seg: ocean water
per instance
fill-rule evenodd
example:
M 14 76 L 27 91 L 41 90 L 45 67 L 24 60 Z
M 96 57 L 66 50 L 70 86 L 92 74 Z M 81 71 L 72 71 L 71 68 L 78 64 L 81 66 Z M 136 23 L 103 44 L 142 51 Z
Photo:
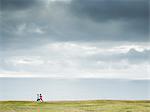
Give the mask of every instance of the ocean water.
M 0 78 L 0 100 L 36 100 L 36 95 L 37 93 L 41 93 L 43 95 L 43 99 L 46 101 L 57 100 L 81 100 L 103 99 L 124 100 L 149 100 L 150 98 L 150 80 L 137 80 L 109 79 L 73 79 L 43 78 Z

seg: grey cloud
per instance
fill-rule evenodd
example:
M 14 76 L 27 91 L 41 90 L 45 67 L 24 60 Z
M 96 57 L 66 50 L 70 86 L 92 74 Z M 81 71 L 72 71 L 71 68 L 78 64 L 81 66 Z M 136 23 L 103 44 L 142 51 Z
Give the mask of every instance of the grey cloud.
M 148 36 L 149 32 L 148 30 L 149 22 L 149 0 L 107 0 L 72 0 L 72 2 L 70 8 L 72 12 L 73 13 L 77 16 L 83 19 L 90 19 L 93 21 L 100 23 L 111 21 L 119 21 L 123 22 L 122 29 L 122 35 L 127 35 L 124 33 L 128 33 L 130 35 L 126 36 L 123 36 L 122 40 L 131 40 L 135 41 L 138 40 L 140 41 L 145 40 L 143 41 L 148 40 Z M 110 39 L 121 38 L 119 37 L 112 37 L 110 38 L 108 37 L 106 38 Z M 139 37 L 136 36 L 137 32 L 139 36 Z M 131 37 L 131 36 L 135 36 L 136 37 Z M 120 36 L 119 34 L 118 36 Z M 108 32 L 109 34 L 109 31 Z
M 131 64 L 136 64 L 145 63 L 149 63 L 150 59 L 150 50 L 146 50 L 142 51 L 141 52 L 134 49 L 130 49 L 127 53 L 119 53 L 107 54 L 103 53 L 103 54 L 100 53 L 93 55 L 90 56 L 86 59 L 89 60 L 97 62 L 99 61 L 104 62 L 108 62 L 121 63 L 121 61 L 127 61 Z
M 49 43 L 54 41 L 61 42 L 67 41 L 86 42 L 116 41 L 139 42 L 145 42 L 149 40 L 148 31 L 148 20 L 146 0 L 142 1 L 132 1 L 131 4 L 126 4 L 130 1 L 128 1 L 124 4 L 125 1 L 116 1 L 110 0 L 112 1 L 104 0 L 106 1 L 96 0 L 74 0 L 70 3 L 62 2 L 53 2 L 49 4 L 49 7 L 46 6 L 41 8 L 41 3 L 45 3 L 41 0 L 1 0 L 1 4 L 3 1 L 3 7 L 7 6 L 3 9 L 8 11 L 0 11 L 1 15 L 0 16 L 1 21 L 0 22 L 0 36 L 1 48 L 6 49 L 21 49 L 34 47 Z M 32 31 L 37 28 L 43 29 L 44 33 L 40 34 L 34 31 Z M 24 24 L 27 25 L 19 35 L 19 27 Z M 36 8 L 31 8 L 36 5 Z M 78 10 L 82 10 L 79 13 Z M 117 11 L 117 14 L 114 12 Z M 21 10 L 23 11 L 16 11 Z
M 16 8 L 14 12 L 14 10 L 5 9 L 8 11 L 4 11 L 0 10 L 1 15 L 0 18 L 0 50 L 13 49 L 21 49 L 33 47 L 37 46 L 37 44 L 41 45 L 42 41 L 41 38 L 38 37 L 42 35 L 39 35 L 37 31 L 36 33 L 36 28 L 38 28 L 41 26 L 39 21 L 40 15 L 41 14 L 39 14 L 42 7 L 31 8 L 33 7 L 31 6 L 35 6 L 40 5 L 42 4 L 38 4 L 38 0 L 33 1 L 31 0 L 33 2 L 28 6 L 25 5 L 24 8 L 18 8 L 18 9 Z M 27 0 L 22 0 L 25 2 L 30 2 L 26 4 L 28 4 L 31 2 Z M 18 4 L 17 3 L 14 7 L 17 7 Z M 14 4 L 19 1 L 16 0 L 16 2 L 14 2 Z M 21 12 L 17 10 L 22 10 Z M 31 9 L 30 11 L 27 9 Z
M 140 66 L 150 64 L 149 62 L 150 50 L 145 50 L 141 52 L 138 51 L 134 49 L 130 49 L 127 53 L 110 53 L 106 52 L 94 54 L 88 55 L 90 54 L 85 54 L 85 52 L 81 50 L 81 52 L 78 52 L 77 51 L 77 55 L 74 51 L 73 53 L 74 49 L 65 50 L 62 45 L 62 49 L 59 49 L 58 51 L 52 48 L 53 49 L 48 49 L 40 47 L 36 49 L 22 50 L 6 51 L 1 54 L 0 61 L 0 66 L 1 70 L 8 71 L 23 71 L 21 70 L 28 71 L 45 72 L 49 73 L 49 66 L 52 70 L 58 68 L 60 68 L 62 70 L 65 64 L 65 66 L 67 66 L 68 71 L 70 68 L 75 69 L 77 69 L 77 71 L 84 70 L 93 70 L 108 69 L 111 65 L 111 68 L 116 69 L 127 69 L 127 68 L 131 69 L 130 67 L 135 65 Z M 19 59 L 26 62 L 31 62 L 37 58 L 35 57 L 38 57 L 37 60 L 45 62 L 41 65 L 35 64 L 36 65 L 17 64 L 13 61 L 15 60 L 16 61 Z M 77 48 L 75 51 L 78 50 Z M 78 54 L 78 53 L 82 53 L 80 54 Z M 43 69 L 38 69 L 41 68 Z
M 149 3 L 148 5 L 149 0 L 115 0 L 73 0 L 72 2 L 71 9 L 79 16 L 84 17 L 90 17 L 90 18 L 95 20 L 96 21 L 105 21 L 109 20 L 130 19 L 143 19 L 148 20 L 149 12 Z
M 38 0 L 0 0 L 0 4 L 1 8 L 0 9 L 2 10 L 6 10 L 10 11 L 19 10 L 27 9 L 34 6 L 39 5 L 41 3 L 43 3 Z
M 127 59 L 132 63 L 140 63 L 145 62 L 149 63 L 150 59 L 150 50 L 145 50 L 141 52 L 134 50 L 136 49 L 132 49 L 128 51 L 128 53 L 121 57 L 123 57 Z

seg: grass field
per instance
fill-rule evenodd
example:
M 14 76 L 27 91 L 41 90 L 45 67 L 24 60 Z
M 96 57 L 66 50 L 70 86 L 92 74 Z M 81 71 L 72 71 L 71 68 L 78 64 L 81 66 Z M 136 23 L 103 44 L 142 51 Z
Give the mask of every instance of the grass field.
M 96 100 L 94 101 L 67 101 L 51 102 L 47 102 L 41 103 L 25 101 L 1 101 L 0 104 L 0 112 L 150 112 L 150 101 L 120 101 L 102 100 Z

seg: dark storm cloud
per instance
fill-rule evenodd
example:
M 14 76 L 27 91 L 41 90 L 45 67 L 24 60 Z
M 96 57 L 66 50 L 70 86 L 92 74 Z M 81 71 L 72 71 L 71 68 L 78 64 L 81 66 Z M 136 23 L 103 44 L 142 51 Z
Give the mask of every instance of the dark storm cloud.
M 93 21 L 102 23 L 112 21 L 120 21 L 124 23 L 124 25 L 122 25 L 122 29 L 126 32 L 124 32 L 121 34 L 124 35 L 123 33 L 128 33 L 129 35 L 131 34 L 134 36 L 136 36 L 135 33 L 137 33 L 141 36 L 140 37 L 125 37 L 127 38 L 130 40 L 131 39 L 136 40 L 136 39 L 141 41 L 144 40 L 148 40 L 148 36 L 149 32 L 148 30 L 149 22 L 149 0 L 72 0 L 70 8 L 72 12 L 73 13 L 77 16 L 83 19 L 90 19 Z M 124 40 L 126 38 L 122 36 L 124 39 L 121 40 Z M 109 31 L 108 32 L 109 34 Z M 115 37 L 114 38 L 115 40 Z
M 40 4 L 40 1 L 38 0 L 0 0 L 0 7 L 1 5 L 0 9 L 3 10 L 10 10 L 8 11 L 15 10 L 21 10 L 29 8 Z
M 77 15 L 83 17 L 87 17 L 92 19 L 96 21 L 105 21 L 109 20 L 130 19 L 143 19 L 147 20 L 149 15 L 149 6 L 148 1 L 150 0 L 73 0 L 72 3 L 71 8 L 76 14 Z
M 39 24 L 34 22 L 36 21 L 37 22 L 37 15 L 39 18 L 40 14 L 39 15 L 40 11 L 45 5 L 45 1 L 44 3 L 43 0 L 0 0 L 0 38 L 0 50 L 13 49 L 21 49 L 28 48 L 32 46 L 36 46 L 36 42 L 38 44 L 40 44 L 41 41 L 40 41 L 35 32 L 28 32 L 25 30 L 24 30 L 19 33 L 19 30 L 23 24 L 29 24 L 30 26 L 25 29 L 31 30 L 36 28 L 31 28 L 32 24 Z M 32 43 L 34 42 L 35 44 L 33 45 Z
M 52 2 L 50 4 L 46 4 L 45 0 L 0 0 L 1 5 L 0 16 L 0 38 L 1 48 L 5 49 L 9 49 L 13 48 L 17 49 L 21 48 L 21 49 L 43 45 L 53 41 L 62 42 L 68 42 L 72 41 L 81 42 L 87 42 L 116 41 L 125 42 L 123 41 L 132 42 L 145 42 L 149 41 L 148 30 L 148 0 L 131 0 L 133 1 L 125 0 L 73 0 L 68 3 L 62 1 Z

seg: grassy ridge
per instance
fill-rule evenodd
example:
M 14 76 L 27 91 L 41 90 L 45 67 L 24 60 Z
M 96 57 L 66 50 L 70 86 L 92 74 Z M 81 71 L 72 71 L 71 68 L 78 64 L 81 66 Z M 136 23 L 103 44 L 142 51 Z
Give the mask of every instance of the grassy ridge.
M 0 104 L 0 112 L 150 112 L 150 101 L 122 101 L 104 100 L 94 100 L 92 101 L 69 101 L 51 102 L 45 102 L 41 103 L 25 101 L 1 101 Z

